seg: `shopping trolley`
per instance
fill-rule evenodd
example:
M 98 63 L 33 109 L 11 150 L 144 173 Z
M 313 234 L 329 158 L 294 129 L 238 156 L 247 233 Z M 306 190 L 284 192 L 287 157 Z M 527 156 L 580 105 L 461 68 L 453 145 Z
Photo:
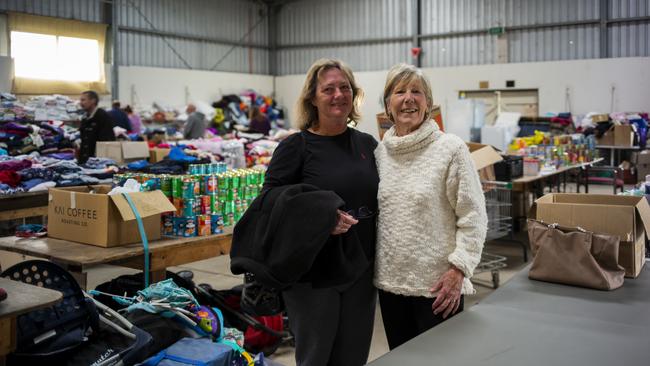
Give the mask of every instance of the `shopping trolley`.
M 508 236 L 508 241 L 515 241 L 512 237 L 513 227 L 513 223 L 511 211 L 512 205 L 512 183 L 508 182 L 488 181 L 483 181 L 482 186 L 485 197 L 486 207 L 488 219 L 488 225 L 486 238 L 486 242 Z M 500 281 L 499 270 L 506 267 L 506 257 L 493 254 L 483 251 L 480 262 L 473 273 L 479 273 L 490 272 L 492 282 L 491 286 L 495 289 L 499 287 Z M 473 278 L 472 281 L 481 285 L 487 285 L 483 281 Z

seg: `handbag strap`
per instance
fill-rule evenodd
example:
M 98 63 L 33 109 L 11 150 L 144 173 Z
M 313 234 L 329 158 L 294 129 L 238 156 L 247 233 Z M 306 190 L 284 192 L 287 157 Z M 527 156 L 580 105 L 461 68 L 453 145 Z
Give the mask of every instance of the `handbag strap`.
M 529 219 L 530 221 L 534 221 L 548 227 L 548 228 L 557 229 L 564 232 L 573 232 L 578 231 L 584 233 L 594 233 L 590 231 L 588 231 L 579 226 L 573 227 L 564 226 L 557 223 L 554 223 L 550 224 L 540 220 L 533 219 Z

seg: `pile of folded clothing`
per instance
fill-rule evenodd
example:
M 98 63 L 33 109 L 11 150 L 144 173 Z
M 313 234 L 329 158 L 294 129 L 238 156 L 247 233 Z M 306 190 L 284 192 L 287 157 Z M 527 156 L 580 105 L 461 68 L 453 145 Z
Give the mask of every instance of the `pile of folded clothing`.
M 84 165 L 79 165 L 73 160 L 65 160 L 48 157 L 40 157 L 23 155 L 18 157 L 0 156 L 0 195 L 14 194 L 24 192 L 32 192 L 44 190 L 51 187 L 61 187 L 96 184 L 111 184 L 113 175 L 120 170 L 113 160 L 102 158 L 90 158 Z
M 62 95 L 47 95 L 30 97 L 25 103 L 18 100 L 13 94 L 7 93 L 0 93 L 0 120 L 7 121 L 20 121 L 25 122 L 58 120 L 59 121 L 76 121 L 80 120 L 80 116 L 79 106 L 76 101 Z
M 53 157 L 61 159 L 74 159 L 74 147 L 73 142 L 76 137 L 75 132 L 70 130 L 70 127 L 65 126 L 61 123 L 54 123 L 44 122 L 28 124 L 23 124 L 15 122 L 1 122 L 0 127 L 0 154 L 4 153 L 13 156 L 29 154 L 37 151 L 40 155 Z

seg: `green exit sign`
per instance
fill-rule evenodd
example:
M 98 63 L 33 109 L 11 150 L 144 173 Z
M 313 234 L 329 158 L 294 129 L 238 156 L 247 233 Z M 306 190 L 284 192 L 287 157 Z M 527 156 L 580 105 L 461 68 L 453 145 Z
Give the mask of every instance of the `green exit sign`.
M 505 31 L 504 27 L 491 27 L 493 28 L 489 28 L 488 33 L 491 35 L 500 35 L 505 33 Z

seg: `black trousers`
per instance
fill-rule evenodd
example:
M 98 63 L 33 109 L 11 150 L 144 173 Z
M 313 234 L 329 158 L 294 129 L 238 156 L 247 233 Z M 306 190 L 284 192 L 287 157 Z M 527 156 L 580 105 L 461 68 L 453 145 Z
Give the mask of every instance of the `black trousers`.
M 379 298 L 382 317 L 390 351 L 404 343 L 439 324 L 446 320 L 441 316 L 444 313 L 434 314 L 432 307 L 435 298 L 415 297 L 399 295 L 384 291 L 379 290 Z M 460 304 L 456 314 L 460 313 L 464 307 L 464 296 L 461 294 Z M 447 319 L 451 318 L 453 315 L 449 315 Z
M 372 282 L 373 278 L 373 272 L 371 268 L 350 287 L 342 291 L 335 288 L 313 289 L 309 283 L 299 283 L 284 291 L 283 296 L 289 319 L 289 325 L 295 338 L 296 348 L 295 354 L 297 366 L 361 366 L 367 362 L 372 337 L 376 304 L 376 290 Z

